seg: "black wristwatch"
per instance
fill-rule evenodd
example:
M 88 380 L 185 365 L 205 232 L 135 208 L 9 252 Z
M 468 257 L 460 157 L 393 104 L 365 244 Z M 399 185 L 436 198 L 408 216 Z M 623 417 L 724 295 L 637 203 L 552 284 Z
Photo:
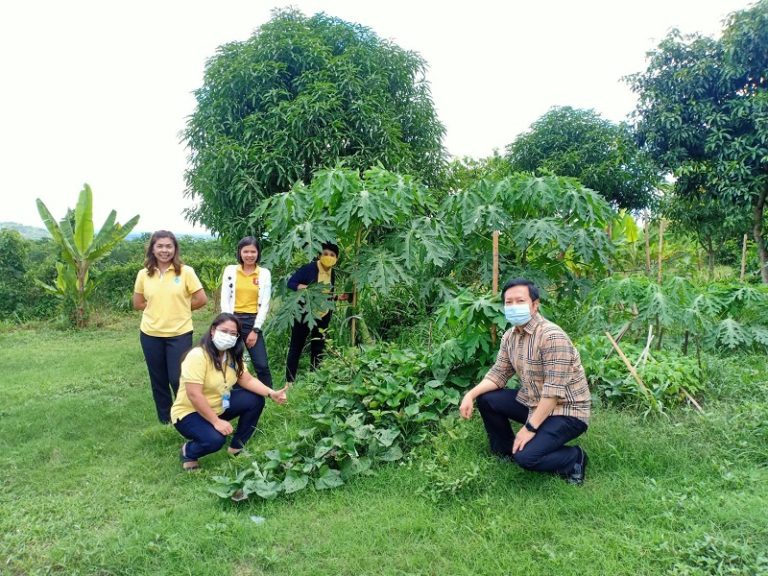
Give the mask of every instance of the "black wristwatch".
M 263 329 L 254 327 L 253 329 L 252 327 L 252 331 L 257 334 L 261 334 Z
M 534 427 L 529 421 L 526 421 L 524 425 L 527 430 L 533 433 L 537 433 L 538 432 L 538 428 Z

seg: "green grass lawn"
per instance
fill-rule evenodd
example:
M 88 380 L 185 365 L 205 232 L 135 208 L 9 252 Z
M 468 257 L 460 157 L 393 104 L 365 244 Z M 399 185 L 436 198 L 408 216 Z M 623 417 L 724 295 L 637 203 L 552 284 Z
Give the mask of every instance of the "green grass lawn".
M 585 486 L 573 487 L 553 477 L 529 473 L 489 457 L 479 416 L 460 426 L 464 433 L 435 440 L 444 459 L 440 479 L 461 485 L 453 496 L 435 497 L 431 447 L 424 446 L 409 461 L 379 468 L 376 473 L 333 491 L 306 491 L 274 501 L 251 500 L 235 504 L 208 493 L 211 477 L 231 472 L 236 464 L 223 452 L 203 459 L 200 474 L 182 473 L 177 456 L 181 438 L 173 428 L 156 424 L 146 371 L 138 340 L 138 317 L 130 317 L 101 328 L 78 333 L 28 329 L 0 334 L 0 573 L 13 575 L 54 574 L 80 575 L 295 575 L 519 574 L 523 575 L 768 574 L 768 370 L 765 357 L 744 357 L 713 364 L 704 416 L 683 408 L 667 417 L 644 419 L 641 414 L 597 407 L 591 428 L 581 442 L 592 456 Z M 297 408 L 308 396 L 299 381 L 286 408 L 270 403 L 249 448 L 254 451 L 275 447 L 296 426 Z M 285 350 L 269 348 L 274 374 L 282 374 Z M 195 317 L 198 335 L 209 315 Z

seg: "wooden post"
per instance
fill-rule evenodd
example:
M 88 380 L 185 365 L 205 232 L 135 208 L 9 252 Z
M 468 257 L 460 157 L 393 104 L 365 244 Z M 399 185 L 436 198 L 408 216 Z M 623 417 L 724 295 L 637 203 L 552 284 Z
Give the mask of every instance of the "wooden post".
M 356 315 L 353 315 L 351 321 L 351 345 L 354 346 L 356 341 Z M 356 284 L 353 284 L 353 288 L 351 304 L 353 314 L 356 309 L 357 299 L 357 293 Z
M 740 282 L 744 282 L 745 275 L 746 261 L 747 248 L 748 240 L 748 236 L 746 233 L 743 235 L 742 252 L 741 263 L 740 278 Z
M 493 243 L 492 256 L 492 290 L 494 294 L 498 293 L 499 287 L 498 283 L 499 271 L 499 231 L 494 231 L 492 234 Z M 496 326 L 495 325 L 491 327 L 491 332 L 492 344 L 495 346 L 497 338 Z
M 650 278 L 651 272 L 650 242 L 649 235 L 650 237 L 650 230 L 648 221 L 646 220 L 644 224 L 645 255 L 645 261 L 646 273 Z
M 660 285 L 662 282 L 662 265 L 663 245 L 664 219 L 662 218 L 659 224 L 659 237 L 658 256 L 658 260 L 657 283 Z
M 351 306 L 353 317 L 352 315 L 350 333 L 351 341 L 350 345 L 354 346 L 356 342 L 356 322 L 357 290 L 356 282 L 353 282 L 353 286 Z M 355 246 L 355 257 L 359 254 L 362 237 L 362 228 L 359 228 L 356 233 Z

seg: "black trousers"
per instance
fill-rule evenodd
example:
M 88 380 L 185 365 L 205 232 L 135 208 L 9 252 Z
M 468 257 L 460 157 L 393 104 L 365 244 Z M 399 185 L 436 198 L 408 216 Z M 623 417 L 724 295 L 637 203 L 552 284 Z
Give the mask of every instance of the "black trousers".
M 489 440 L 491 451 L 499 456 L 511 458 L 524 469 L 561 474 L 569 474 L 575 463 L 581 459 L 581 448 L 564 445 L 587 430 L 587 424 L 578 418 L 567 416 L 550 416 L 539 426 L 538 431 L 522 450 L 513 455 L 512 450 L 515 435 L 510 424 L 510 419 L 523 424 L 528 419 L 529 408 L 516 400 L 518 389 L 503 388 L 483 394 L 477 398 L 477 407 L 482 417 Z
M 272 389 L 272 377 L 268 362 L 264 333 L 258 335 L 257 343 L 251 348 L 247 348 L 256 375 L 260 381 Z M 244 343 L 252 329 L 256 318 L 256 314 L 249 314 L 235 313 L 241 324 L 240 335 Z
M 170 423 L 170 412 L 173 401 L 178 391 L 182 357 L 192 346 L 194 333 L 190 332 L 174 337 L 156 337 L 140 332 L 140 341 L 148 370 L 152 392 L 158 418 L 161 423 Z
M 310 350 L 311 370 L 315 371 L 321 360 L 325 345 L 325 331 L 330 323 L 331 311 L 326 316 L 320 319 L 314 327 L 310 330 L 306 323 L 296 321 L 293 325 L 286 366 L 286 383 L 291 383 L 295 381 L 300 357 L 302 353 L 308 336 L 310 339 Z

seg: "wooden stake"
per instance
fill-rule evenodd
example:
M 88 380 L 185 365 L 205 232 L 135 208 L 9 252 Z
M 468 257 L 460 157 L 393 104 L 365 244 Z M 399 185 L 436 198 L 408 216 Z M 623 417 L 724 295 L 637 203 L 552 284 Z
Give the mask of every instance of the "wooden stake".
M 492 290 L 494 294 L 498 293 L 499 288 L 498 284 L 499 274 L 499 231 L 494 231 L 492 235 L 493 242 L 492 257 Z M 492 344 L 495 346 L 497 338 L 496 326 L 494 324 L 491 328 L 491 332 Z
M 653 408 L 658 412 L 658 404 L 656 399 L 651 392 L 646 386 L 640 377 L 635 368 L 626 356 L 618 344 L 607 330 L 605 334 L 631 374 L 640 388 L 645 394 Z
M 704 412 L 700 405 L 698 403 L 692 396 L 685 388 L 681 387 L 682 392 L 683 392 L 686 397 L 694 406 L 699 412 L 699 413 L 703 414 Z
M 740 282 L 744 282 L 745 275 L 746 259 L 748 239 L 748 235 L 746 233 L 743 235 L 742 252 L 741 264 L 740 277 Z
M 356 316 L 352 316 L 350 334 L 351 332 L 351 345 L 354 346 L 356 341 Z M 356 310 L 357 300 L 357 292 L 356 285 L 353 285 L 353 288 L 351 305 L 353 312 Z

